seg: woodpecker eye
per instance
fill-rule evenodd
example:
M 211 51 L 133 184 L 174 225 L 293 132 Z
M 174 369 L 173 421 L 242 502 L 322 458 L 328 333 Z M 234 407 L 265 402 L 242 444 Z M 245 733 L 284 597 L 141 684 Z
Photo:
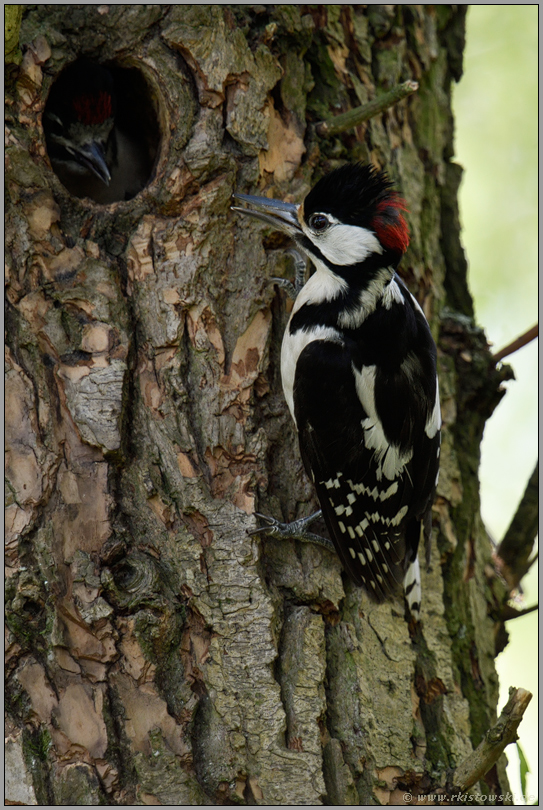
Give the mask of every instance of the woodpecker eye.
M 325 231 L 330 225 L 328 218 L 323 214 L 314 214 L 309 217 L 308 224 L 311 229 L 317 233 L 321 233 Z

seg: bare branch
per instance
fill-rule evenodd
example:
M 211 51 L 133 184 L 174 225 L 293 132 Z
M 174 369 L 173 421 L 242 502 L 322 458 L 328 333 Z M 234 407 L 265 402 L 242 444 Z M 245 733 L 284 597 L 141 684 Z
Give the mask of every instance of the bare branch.
M 516 339 L 493 355 L 493 359 L 497 362 L 510 355 L 529 343 L 537 337 L 538 337 L 538 324 L 536 324 Z
M 453 784 L 462 792 L 468 789 L 481 779 L 495 764 L 503 752 L 506 746 L 517 739 L 517 730 L 526 709 L 533 695 L 525 689 L 510 687 L 509 692 L 509 699 L 497 722 L 486 734 L 484 739 L 475 751 L 461 763 L 455 771 L 453 777 Z
M 316 124 L 315 128 L 318 135 L 325 137 L 331 137 L 352 128 L 382 112 L 418 90 L 418 82 L 409 80 L 393 88 L 370 102 Z
M 500 615 L 501 621 L 506 621 L 524 616 L 529 614 L 538 610 L 538 602 L 536 604 L 522 610 L 517 610 L 513 607 L 509 605 L 505 605 Z
M 517 587 L 522 578 L 529 569 L 531 563 L 529 559 L 532 552 L 534 542 L 538 529 L 538 461 L 533 471 L 515 515 L 496 553 L 501 565 L 501 571 L 511 588 Z

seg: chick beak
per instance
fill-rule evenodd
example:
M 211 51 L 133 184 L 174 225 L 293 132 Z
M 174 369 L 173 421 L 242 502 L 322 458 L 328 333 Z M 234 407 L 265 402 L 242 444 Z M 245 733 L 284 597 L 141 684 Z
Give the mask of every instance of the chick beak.
M 293 236 L 302 232 L 298 218 L 299 205 L 263 197 L 236 193 L 232 195 L 234 201 L 242 203 L 250 207 L 231 206 L 231 210 L 251 216 Z
M 78 147 L 74 152 L 74 156 L 83 166 L 94 174 L 103 182 L 108 186 L 111 179 L 111 175 L 107 163 L 103 147 L 99 142 L 95 141 Z

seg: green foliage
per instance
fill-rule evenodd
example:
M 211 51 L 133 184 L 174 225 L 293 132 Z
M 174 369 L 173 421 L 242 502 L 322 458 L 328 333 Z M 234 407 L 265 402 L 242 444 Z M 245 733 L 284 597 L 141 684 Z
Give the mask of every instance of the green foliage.
M 520 779 L 522 794 L 526 800 L 526 792 L 527 781 L 526 777 L 530 770 L 522 748 L 518 742 L 517 742 L 516 746 L 519 757 L 519 765 Z

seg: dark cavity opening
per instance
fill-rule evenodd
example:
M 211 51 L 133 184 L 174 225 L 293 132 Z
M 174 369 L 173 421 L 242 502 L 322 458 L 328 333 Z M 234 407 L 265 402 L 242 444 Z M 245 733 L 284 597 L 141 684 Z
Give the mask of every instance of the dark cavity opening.
M 85 59 L 79 59 L 64 69 L 52 86 L 44 109 L 43 124 L 48 154 L 53 169 L 64 186 L 73 195 L 80 198 L 87 197 L 101 204 L 133 199 L 151 181 L 160 147 L 160 135 L 158 101 L 142 72 L 136 68 L 122 67 L 114 63 L 101 64 Z

